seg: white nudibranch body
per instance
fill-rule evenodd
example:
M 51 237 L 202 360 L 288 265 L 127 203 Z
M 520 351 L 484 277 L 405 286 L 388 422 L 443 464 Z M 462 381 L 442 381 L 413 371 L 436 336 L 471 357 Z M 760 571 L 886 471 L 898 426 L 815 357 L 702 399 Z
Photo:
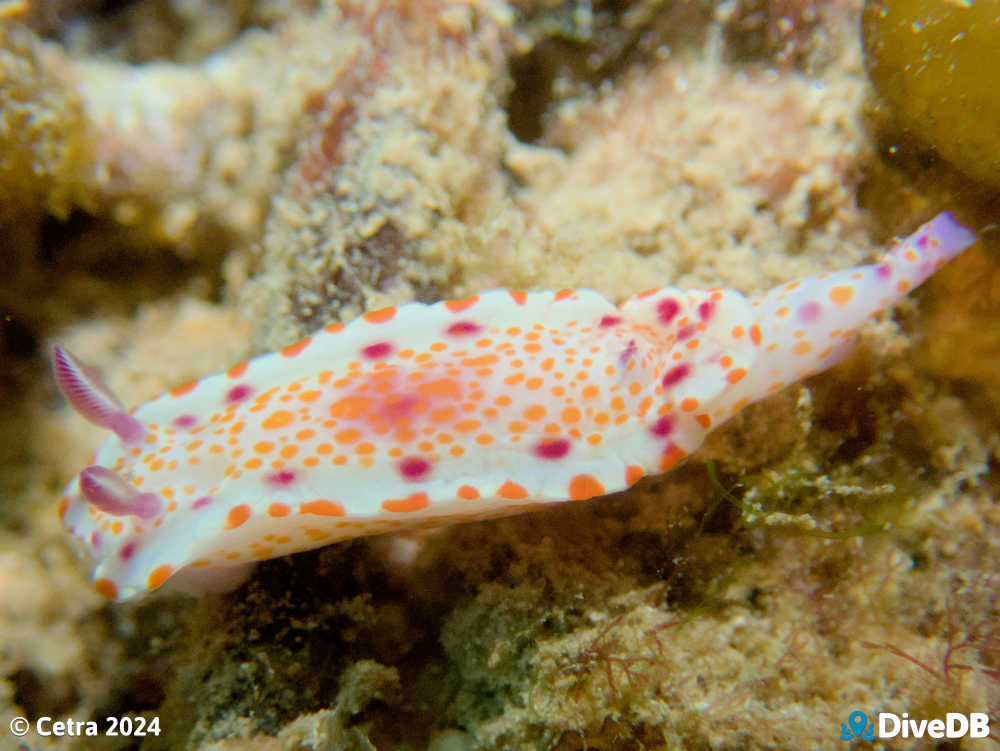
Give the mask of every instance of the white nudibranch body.
M 112 431 L 90 466 L 69 483 L 59 508 L 62 522 L 96 561 L 94 577 L 98 592 L 124 600 L 174 581 L 230 583 L 252 562 L 363 535 L 511 514 L 539 504 L 580 500 L 625 489 L 647 474 L 665 472 L 700 446 L 707 434 L 745 406 L 834 363 L 850 349 L 859 326 L 917 285 L 975 240 L 975 234 L 944 213 L 892 249 L 881 263 L 794 280 L 750 301 L 737 291 L 660 289 L 634 296 L 618 308 L 595 291 L 525 292 L 498 289 L 458 301 L 408 305 L 369 313 L 345 326 L 336 323 L 285 349 L 180 387 L 127 413 L 89 367 L 58 346 L 53 352 L 55 378 L 69 401 L 86 418 Z

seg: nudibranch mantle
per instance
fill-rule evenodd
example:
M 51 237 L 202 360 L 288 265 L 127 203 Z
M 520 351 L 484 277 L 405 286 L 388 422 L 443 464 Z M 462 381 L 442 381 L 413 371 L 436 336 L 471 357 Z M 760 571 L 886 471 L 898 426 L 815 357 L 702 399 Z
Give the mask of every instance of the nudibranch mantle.
M 511 514 L 544 504 L 580 500 L 625 489 L 647 474 L 665 472 L 700 446 L 706 435 L 748 404 L 834 364 L 851 349 L 857 329 L 977 239 L 945 212 L 902 241 L 880 263 L 802 278 L 750 300 L 737 291 L 660 289 L 639 294 L 617 307 L 594 290 L 524 292 L 498 289 L 458 301 L 408 305 L 368 313 L 347 325 L 332 324 L 295 344 L 176 389 L 128 413 L 89 367 L 60 347 L 53 348 L 54 377 L 71 405 L 89 420 L 112 431 L 89 466 L 68 484 L 59 511 L 63 525 L 93 557 L 96 590 L 113 599 L 129 599 L 172 581 L 188 587 L 236 580 L 250 563 L 359 536 Z

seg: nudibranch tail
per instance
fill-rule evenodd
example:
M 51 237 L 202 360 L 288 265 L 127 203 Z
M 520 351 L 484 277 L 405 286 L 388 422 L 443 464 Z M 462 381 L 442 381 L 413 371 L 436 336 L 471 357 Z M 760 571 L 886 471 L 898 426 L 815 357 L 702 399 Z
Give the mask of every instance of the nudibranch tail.
M 579 500 L 622 490 L 646 475 L 667 471 L 701 444 L 708 433 L 750 403 L 833 364 L 851 348 L 858 328 L 874 313 L 889 306 L 976 239 L 949 214 L 943 214 L 897 245 L 881 263 L 794 280 L 750 301 L 737 291 L 660 289 L 635 296 L 619 307 L 591 289 L 536 292 L 493 290 L 461 300 L 372 311 L 345 326 L 335 323 L 282 350 L 174 389 L 128 414 L 92 371 L 62 348 L 53 348 L 53 370 L 61 391 L 84 417 L 117 433 L 102 444 L 93 463 L 69 484 L 59 510 L 63 525 L 91 553 L 96 589 L 108 597 L 127 600 L 171 581 L 188 588 L 233 587 L 253 562 L 364 535 L 508 515 L 550 503 Z
M 115 396 L 103 383 L 97 374 L 70 352 L 55 344 L 52 349 L 52 362 L 55 382 L 69 403 L 82 417 L 99 426 L 114 431 L 123 442 L 134 445 L 142 441 L 145 432 L 141 423 L 129 415 Z
M 926 280 L 932 273 L 975 241 L 975 233 L 958 223 L 950 213 L 943 213 L 897 244 L 876 264 L 813 275 L 784 284 L 751 301 L 760 342 L 758 360 L 747 379 L 733 388 L 716 407 L 729 414 L 790 384 L 834 365 L 852 350 L 858 330 L 867 319 L 894 304 L 908 292 Z

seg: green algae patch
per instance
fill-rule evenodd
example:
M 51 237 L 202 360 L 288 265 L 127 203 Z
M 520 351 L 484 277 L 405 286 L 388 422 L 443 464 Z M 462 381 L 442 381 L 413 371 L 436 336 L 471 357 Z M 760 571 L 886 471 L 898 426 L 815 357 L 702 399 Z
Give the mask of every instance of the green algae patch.
M 873 83 L 903 125 L 931 145 L 942 155 L 970 176 L 1000 186 L 1000 99 L 996 94 L 996 81 L 988 74 L 1000 54 L 1000 0 L 980 0 L 974 3 L 963 0 L 870 0 L 865 3 L 863 15 L 863 36 L 866 66 Z

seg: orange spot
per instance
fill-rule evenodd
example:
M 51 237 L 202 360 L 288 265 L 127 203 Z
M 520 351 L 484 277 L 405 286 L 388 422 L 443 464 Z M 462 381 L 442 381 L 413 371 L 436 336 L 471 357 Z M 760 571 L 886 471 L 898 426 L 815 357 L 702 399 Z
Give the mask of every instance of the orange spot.
M 286 445 L 281 449 L 280 454 L 282 458 L 290 460 L 296 456 L 298 452 L 298 446 L 290 444 Z
M 478 367 L 491 365 L 497 363 L 500 358 L 494 354 L 488 354 L 462 360 L 462 365 L 469 367 Z
M 681 401 L 680 405 L 682 410 L 686 412 L 691 412 L 697 409 L 699 405 L 698 399 L 693 397 L 687 397 Z
M 605 493 L 605 487 L 591 475 L 587 474 L 581 474 L 572 478 L 569 487 L 569 496 L 570 500 L 585 500 Z
M 787 316 L 791 309 L 787 306 L 784 306 L 780 308 L 775 312 L 776 317 L 783 318 Z
M 479 491 L 474 487 L 467 485 L 463 485 L 458 488 L 457 493 L 458 497 L 467 500 L 474 500 L 480 497 Z
M 122 529 L 123 529 L 123 525 L 121 521 L 114 521 L 111 525 L 111 532 L 116 536 L 121 533 Z
M 582 394 L 583 398 L 595 398 L 599 395 L 600 391 L 599 387 L 595 385 L 589 385 L 583 389 Z
M 508 293 L 513 300 L 516 304 L 521 305 L 525 304 L 527 298 L 527 294 L 525 292 L 517 290 L 508 290 Z
M 324 331 L 331 334 L 339 333 L 341 331 L 345 328 L 344 324 L 336 322 L 331 323 L 324 327 Z
M 426 493 L 421 492 L 412 494 L 404 499 L 390 499 L 383 501 L 382 506 L 385 510 L 392 512 L 411 512 L 420 510 L 429 506 L 430 501 Z
M 254 446 L 254 452 L 261 454 L 267 454 L 275 448 L 275 444 L 272 442 L 266 441 L 257 442 Z
M 733 358 L 725 354 L 720 360 L 720 364 L 722 367 L 727 369 L 731 367 L 733 363 Z
M 365 397 L 353 396 L 349 396 L 341 399 L 334 403 L 330 408 L 331 417 L 352 419 L 362 417 L 371 407 L 371 400 Z
M 344 516 L 346 512 L 341 504 L 326 500 L 317 500 L 309 502 L 302 503 L 299 508 L 300 514 L 310 514 L 324 516 Z
M 374 453 L 375 449 L 374 443 L 366 442 L 361 442 L 355 449 L 355 453 L 360 454 L 370 454 Z
M 528 497 L 528 493 L 526 489 L 520 485 L 511 481 L 506 481 L 497 491 L 497 495 L 503 498 L 511 500 L 521 500 Z
M 458 432 L 471 432 L 477 430 L 482 426 L 479 420 L 460 420 L 454 424 L 453 429 Z
M 512 402 L 512 398 L 507 395 L 500 395 L 494 400 L 494 404 L 498 406 L 503 407 L 509 406 Z
M 679 462 L 685 455 L 684 451 L 675 445 L 671 445 L 661 456 L 660 469 L 663 473 L 669 470 Z
M 287 347 L 281 350 L 281 355 L 288 358 L 294 357 L 301 353 L 312 341 L 312 337 L 306 337 L 298 342 Z
M 343 444 L 350 444 L 358 440 L 361 434 L 359 430 L 352 428 L 348 429 L 342 430 L 333 435 L 336 441 Z
M 229 511 L 223 528 L 227 530 L 237 528 L 246 522 L 249 518 L 251 514 L 250 507 L 246 504 L 242 504 L 233 508 Z
M 311 429 L 304 429 L 295 434 L 296 439 L 301 441 L 305 441 L 310 439 L 315 436 L 315 431 Z
M 711 419 L 709 415 L 705 413 L 702 413 L 694 416 L 696 420 L 705 430 L 709 430 L 711 426 Z
M 284 410 L 278 410 L 265 419 L 261 426 L 266 429 L 275 429 L 287 426 L 294 420 L 294 416 L 290 411 Z
M 759 325 L 755 324 L 750 327 L 750 336 L 751 340 L 754 345 L 760 345 L 762 337 Z
M 904 293 L 908 291 L 911 286 L 911 282 L 907 279 L 902 279 L 896 284 L 897 289 L 900 293 Z
M 575 407 L 568 407 L 561 413 L 561 418 L 564 423 L 572 424 L 578 422 L 581 418 L 581 411 Z
M 519 372 L 505 378 L 504 383 L 512 386 L 517 385 L 523 381 L 525 377 L 524 372 Z
M 490 434 L 484 433 L 477 435 L 476 440 L 477 444 L 484 445 L 488 445 L 494 441 L 494 437 Z
M 846 305 L 854 297 L 854 288 L 849 285 L 837 285 L 830 289 L 828 296 L 833 303 L 839 306 Z
M 299 400 L 308 403 L 314 402 L 321 396 L 321 392 L 317 390 L 308 390 L 303 392 L 298 396 Z
M 547 412 L 546 408 L 541 405 L 533 405 L 524 410 L 523 415 L 527 420 L 538 420 L 542 419 L 546 416 Z
M 444 305 L 450 312 L 460 312 L 465 310 L 474 305 L 480 298 L 475 295 L 462 300 L 456 301 L 446 301 Z
M 626 484 L 630 486 L 636 482 L 644 476 L 645 472 L 641 466 L 635 465 L 626 466 L 625 477 Z
M 173 572 L 173 568 L 168 565 L 164 564 L 155 568 L 149 575 L 147 581 L 147 588 L 153 591 L 163 585 Z
M 452 397 L 456 398 L 460 396 L 461 392 L 460 384 L 456 381 L 452 379 L 440 379 L 420 384 L 417 389 L 420 393 L 427 396 L 444 397 Z
M 743 326 L 738 325 L 734 326 L 731 332 L 732 337 L 738 339 L 742 337 L 745 333 Z
M 370 312 L 363 315 L 363 319 L 368 322 L 378 324 L 387 322 L 391 320 L 395 317 L 397 310 L 395 307 L 388 307 L 382 309 Z
M 195 380 L 182 385 L 175 388 L 170 391 L 171 396 L 178 397 L 191 392 L 197 385 L 199 381 Z
M 593 445 L 597 445 L 601 443 L 603 439 L 602 435 L 598 433 L 595 433 L 588 435 L 587 440 L 589 444 Z
M 800 341 L 792 348 L 792 352 L 797 355 L 803 355 L 808 353 L 812 350 L 813 346 L 809 341 Z
M 105 578 L 100 578 L 95 581 L 95 590 L 101 595 L 112 600 L 117 599 L 117 587 L 115 583 L 109 579 Z
M 304 531 L 306 535 L 310 537 L 313 541 L 321 541 L 330 537 L 330 533 L 318 529 L 312 528 L 306 528 Z
M 525 388 L 531 390 L 535 390 L 539 388 L 543 385 L 544 381 L 541 377 L 533 377 L 525 380 Z
M 728 373 L 726 377 L 727 382 L 731 384 L 739 383 L 747 374 L 747 371 L 743 368 L 736 368 Z
M 268 514 L 273 517 L 282 517 L 286 516 L 290 513 L 291 509 L 287 504 L 281 503 L 271 503 L 268 508 Z
M 227 376 L 230 378 L 237 378 L 243 375 L 246 371 L 248 367 L 248 363 L 244 362 L 234 366 L 227 371 Z
M 573 296 L 573 290 L 567 289 L 563 289 L 556 292 L 554 299 L 557 301 L 563 300 L 569 298 Z

